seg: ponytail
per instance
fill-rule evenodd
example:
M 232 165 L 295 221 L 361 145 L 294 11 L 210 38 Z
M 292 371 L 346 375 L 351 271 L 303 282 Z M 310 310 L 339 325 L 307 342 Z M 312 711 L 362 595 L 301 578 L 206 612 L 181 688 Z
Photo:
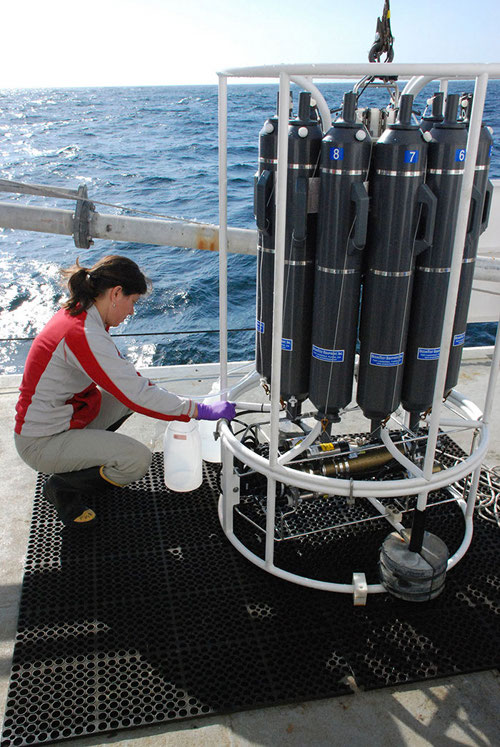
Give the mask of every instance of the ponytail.
M 64 308 L 68 310 L 71 316 L 75 316 L 89 308 L 97 298 L 110 288 L 121 286 L 124 294 L 128 296 L 134 294 L 144 295 L 149 289 L 152 284 L 144 275 L 136 263 L 126 257 L 115 255 L 108 255 L 100 260 L 90 268 L 82 267 L 77 257 L 76 264 L 67 269 L 61 270 L 61 274 L 66 281 L 70 294 L 68 301 L 64 304 Z

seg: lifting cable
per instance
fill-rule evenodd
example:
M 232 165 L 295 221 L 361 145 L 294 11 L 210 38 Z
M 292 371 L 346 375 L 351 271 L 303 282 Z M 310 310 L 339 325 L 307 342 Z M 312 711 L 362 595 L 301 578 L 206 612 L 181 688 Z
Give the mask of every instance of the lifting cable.
M 31 184 L 5 179 L 0 179 L 0 192 L 7 192 L 19 194 L 28 194 L 45 197 L 52 197 L 58 199 L 62 199 L 75 201 L 82 200 L 82 196 L 80 192 L 75 190 L 66 190 L 62 188 L 53 187 L 46 185 Z M 99 200 L 92 199 L 92 203 L 117 209 L 123 211 L 141 214 L 159 218 L 170 221 L 178 221 L 201 225 L 206 225 L 202 222 L 197 220 L 162 214 L 154 212 L 132 208 Z M 83 200 L 87 202 L 90 200 Z

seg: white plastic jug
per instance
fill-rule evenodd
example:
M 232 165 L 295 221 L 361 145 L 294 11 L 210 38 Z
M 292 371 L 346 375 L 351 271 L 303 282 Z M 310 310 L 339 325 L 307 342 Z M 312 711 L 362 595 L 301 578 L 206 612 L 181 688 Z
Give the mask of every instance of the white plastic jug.
M 197 489 L 202 484 L 202 466 L 201 443 L 197 420 L 191 420 L 187 422 L 177 421 L 171 421 L 165 431 L 164 438 L 164 475 L 165 485 L 171 490 L 177 492 L 185 492 Z
M 218 422 L 201 420 L 199 423 L 199 427 L 201 442 L 202 456 L 203 460 L 213 463 L 221 463 L 221 444 L 220 439 L 215 439 L 214 434 Z M 217 380 L 212 386 L 210 394 L 204 401 L 205 404 L 211 404 L 220 401 L 220 397 L 215 396 L 220 390 L 220 384 Z

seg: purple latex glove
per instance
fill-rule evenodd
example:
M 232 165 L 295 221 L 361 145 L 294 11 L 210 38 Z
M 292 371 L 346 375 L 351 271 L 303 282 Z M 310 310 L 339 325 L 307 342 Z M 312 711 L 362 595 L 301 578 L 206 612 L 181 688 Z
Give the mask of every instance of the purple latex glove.
M 222 419 L 232 420 L 235 416 L 236 412 L 234 403 L 226 401 L 221 401 L 213 404 L 206 404 L 202 403 L 198 404 L 198 413 L 197 420 L 204 420 L 215 421 L 224 418 Z

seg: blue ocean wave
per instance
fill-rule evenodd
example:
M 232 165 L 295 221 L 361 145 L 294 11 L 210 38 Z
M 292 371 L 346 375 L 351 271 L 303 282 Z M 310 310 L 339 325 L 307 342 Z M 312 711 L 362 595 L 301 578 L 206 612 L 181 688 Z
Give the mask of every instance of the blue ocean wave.
M 217 86 L 1 90 L 0 131 L 2 138 L 1 178 L 73 188 L 86 182 L 91 198 L 123 206 L 218 224 L 218 168 L 217 117 L 218 95 Z M 218 256 L 197 250 L 98 241 L 87 250 L 76 250 L 71 237 L 0 229 L 0 338 L 33 336 L 59 307 L 62 293 L 57 268 L 70 266 L 79 254 L 81 264 L 90 265 L 106 253 L 124 253 L 136 261 L 153 280 L 153 293 L 141 302 L 136 315 L 116 331 L 136 336 L 117 338 L 118 345 L 135 361 L 155 365 L 218 360 L 218 332 L 188 334 L 189 330 L 216 330 L 218 326 Z M 276 111 L 277 85 L 230 85 L 228 109 L 228 153 L 229 223 L 238 227 L 253 228 L 253 176 L 257 168 L 258 135 L 265 120 Z M 254 328 L 256 258 L 231 254 L 229 261 L 229 327 L 235 329 Z M 0 342 L 0 373 L 22 371 L 29 342 Z M 242 331 L 229 334 L 229 353 L 232 360 L 254 357 L 254 332 Z M 484 118 L 497 132 L 500 127 L 500 81 L 490 82 Z M 496 325 L 469 325 L 466 344 L 492 344 Z M 33 197 L 2 194 L 2 199 L 25 204 L 73 208 L 71 203 Z M 331 110 L 340 107 L 346 84 L 329 84 L 322 87 Z M 384 105 L 386 92 L 371 92 L 364 95 L 363 105 Z M 500 154 L 494 148 L 490 176 L 500 178 Z M 418 97 L 414 106 L 422 112 L 433 87 L 427 87 Z M 472 90 L 471 82 L 450 82 L 451 91 Z M 157 337 L 140 337 L 141 333 L 162 333 Z M 112 208 L 97 208 L 104 212 L 117 212 Z

